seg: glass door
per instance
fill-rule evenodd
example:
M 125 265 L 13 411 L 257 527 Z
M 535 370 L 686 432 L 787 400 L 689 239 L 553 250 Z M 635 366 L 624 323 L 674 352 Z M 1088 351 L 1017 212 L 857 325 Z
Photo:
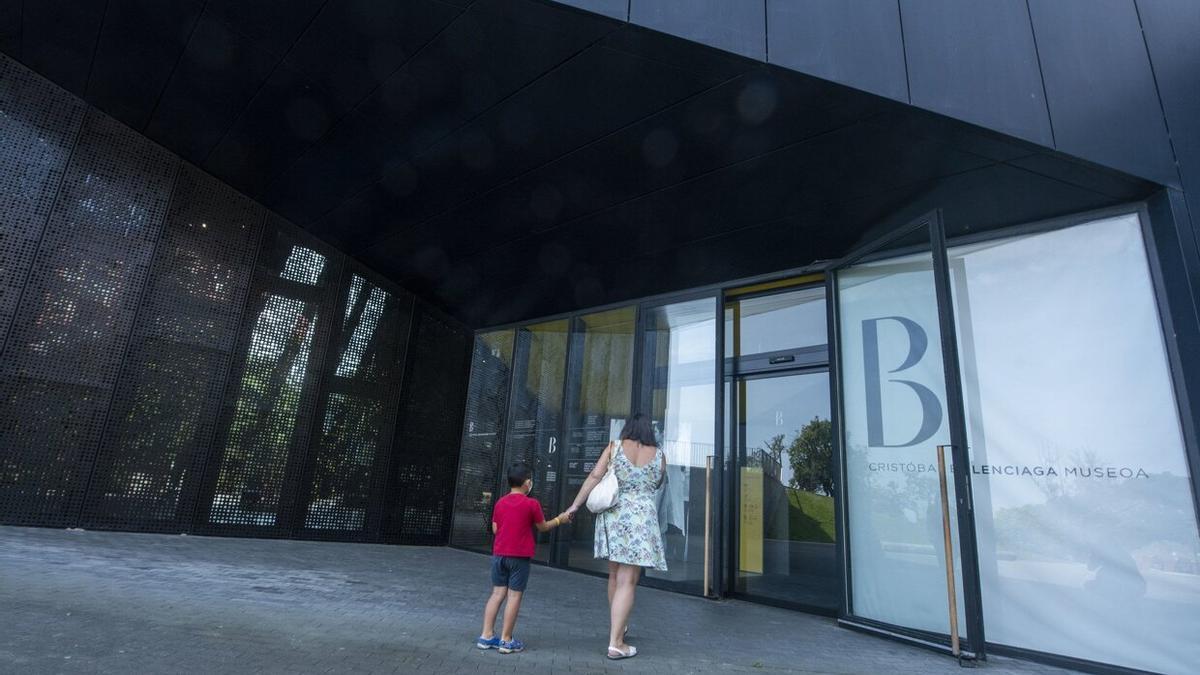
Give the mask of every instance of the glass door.
M 963 653 L 981 655 L 983 638 L 973 518 L 971 512 L 969 464 L 941 215 L 933 213 L 867 246 L 835 264 L 827 281 L 831 301 L 835 378 L 843 493 L 841 502 L 846 572 L 844 621 L 926 643 L 947 646 L 954 631 L 963 639 Z M 946 512 L 939 480 L 938 447 L 945 447 Z
M 840 577 L 834 502 L 834 465 L 832 447 L 828 368 L 819 367 L 806 370 L 735 377 L 728 405 L 737 468 L 735 507 L 737 511 L 735 590 L 741 595 L 832 614 L 840 607 Z

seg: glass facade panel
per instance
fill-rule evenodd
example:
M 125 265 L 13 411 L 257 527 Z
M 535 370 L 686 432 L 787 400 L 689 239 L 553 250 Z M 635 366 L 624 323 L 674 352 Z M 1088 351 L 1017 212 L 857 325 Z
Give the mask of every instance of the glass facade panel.
M 842 586 L 834 517 L 836 489 L 844 495 L 850 613 L 855 617 L 945 636 L 949 629 L 947 571 L 935 449 L 951 440 L 933 260 L 925 232 L 836 274 L 845 486 L 834 485 L 833 436 L 822 287 L 733 300 L 726 309 L 726 468 L 733 470 L 731 499 L 719 500 L 711 473 L 716 389 L 715 298 L 642 306 L 617 309 L 481 335 L 476 358 L 500 368 L 493 380 L 472 376 L 472 397 L 487 391 L 493 402 L 490 428 L 469 411 L 463 472 L 470 472 L 470 433 L 488 437 L 490 490 L 461 491 L 456 523 L 477 504 L 480 550 L 490 541 L 485 528 L 502 463 L 520 459 L 535 465 L 535 493 L 550 515 L 569 501 L 636 404 L 650 411 L 672 468 L 658 503 L 670 571 L 647 576 L 678 590 L 702 593 L 706 569 L 730 571 L 733 591 L 831 612 L 838 607 Z M 1200 628 L 1200 543 L 1182 432 L 1138 216 L 1128 215 L 1064 229 L 959 246 L 948 251 L 971 466 L 955 468 L 972 476 L 985 625 L 991 642 L 1145 670 L 1184 673 L 1200 656 L 1192 637 Z M 541 537 L 538 559 L 603 573 L 607 564 L 592 557 L 593 520 L 583 511 L 573 525 L 556 532 L 554 555 Z M 956 509 L 950 506 L 950 532 L 960 634 L 968 638 Z M 735 528 L 715 547 L 711 526 L 719 518 Z M 947 481 L 949 503 L 955 504 L 953 479 Z
M 564 484 L 564 501 L 572 500 L 608 443 L 617 437 L 631 409 L 636 319 L 636 308 L 632 306 L 576 317 L 572 341 L 568 388 L 570 392 Z M 580 509 L 573 523 L 560 531 L 559 540 L 562 550 L 562 560 L 572 567 L 607 572 L 607 562 L 593 559 L 594 517 L 585 509 Z
M 738 413 L 731 427 L 736 434 L 738 461 L 738 540 L 739 560 L 736 591 L 825 610 L 836 610 L 840 603 L 840 591 L 834 508 L 834 467 L 828 371 L 786 373 L 737 381 L 736 401 L 727 400 L 727 406 L 736 406 Z
M 508 395 L 514 343 L 513 330 L 479 333 L 475 339 L 470 379 L 468 390 L 451 537 L 451 542 L 455 545 L 491 553 L 491 510 L 495 500 L 500 496 L 500 467 L 502 459 L 504 416 Z
M 548 519 L 558 513 L 560 478 L 559 460 L 561 456 L 560 440 L 568 341 L 569 321 L 565 319 L 523 327 L 516 332 L 515 373 L 512 385 L 508 432 L 505 444 L 505 467 L 519 461 L 527 463 L 533 471 L 533 490 L 530 495 L 539 500 Z M 535 560 L 549 561 L 552 533 L 535 533 L 538 545 Z
M 851 613 L 857 616 L 899 626 L 942 634 L 949 634 L 946 563 L 935 447 L 950 444 L 938 311 L 931 254 L 927 252 L 879 262 L 865 263 L 837 272 L 840 319 L 844 442 L 846 469 L 847 534 L 850 552 Z M 960 632 L 966 634 L 956 529 L 952 532 Z M 954 505 L 953 484 L 948 474 L 949 504 Z M 929 242 L 903 242 L 927 249 Z M 956 510 L 950 508 L 953 529 Z
M 642 398 L 654 421 L 668 464 L 667 476 L 659 495 L 659 519 L 669 568 L 666 573 L 647 569 L 647 576 L 676 582 L 684 589 L 699 593 L 703 591 L 709 530 L 707 518 L 715 501 L 713 472 L 716 392 L 716 298 L 705 298 L 648 309 L 644 321 Z
M 1200 657 L 1200 550 L 1185 452 L 1139 219 L 1132 214 L 1065 229 L 950 249 L 950 258 L 970 441 L 986 630 L 989 641 L 1150 671 L 1193 672 Z
M 763 296 L 742 299 L 729 304 L 725 312 L 726 329 L 725 358 L 822 345 L 828 343 L 825 294 L 822 286 Z

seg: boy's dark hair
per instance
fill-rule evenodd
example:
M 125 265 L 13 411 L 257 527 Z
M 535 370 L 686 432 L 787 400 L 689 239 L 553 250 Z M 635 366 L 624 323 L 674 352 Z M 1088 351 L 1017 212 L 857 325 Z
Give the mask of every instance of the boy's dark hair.
M 512 488 L 521 487 L 531 476 L 531 470 L 525 463 L 519 462 L 510 466 L 507 475 L 508 484 Z
M 643 413 L 637 413 L 630 418 L 625 424 L 620 434 L 620 440 L 632 440 L 647 446 L 657 446 L 658 444 L 650 417 Z

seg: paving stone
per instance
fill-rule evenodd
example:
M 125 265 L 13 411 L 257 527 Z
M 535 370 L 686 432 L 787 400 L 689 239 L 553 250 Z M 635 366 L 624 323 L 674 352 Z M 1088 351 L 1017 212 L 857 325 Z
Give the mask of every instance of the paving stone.
M 526 652 L 509 656 L 474 648 L 483 603 L 489 590 L 487 557 L 453 549 L 0 527 L 0 673 L 510 673 L 861 673 L 916 674 L 961 672 L 955 661 L 943 655 L 839 628 L 830 619 L 736 600 L 713 601 L 647 588 L 639 589 L 630 633 L 641 654 L 633 660 L 614 662 L 606 660 L 607 618 L 604 580 L 568 571 L 534 567 L 516 634 L 529 645 Z M 982 673 L 1052 673 L 1064 671 L 1022 661 L 994 657 L 978 669 Z

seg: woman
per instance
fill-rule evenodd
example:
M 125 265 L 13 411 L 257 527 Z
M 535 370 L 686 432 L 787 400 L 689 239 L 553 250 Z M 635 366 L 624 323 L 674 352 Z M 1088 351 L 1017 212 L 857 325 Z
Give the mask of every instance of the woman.
M 567 512 L 572 515 L 585 503 L 589 494 L 604 476 L 611 462 L 619 485 L 617 501 L 612 508 L 598 515 L 595 522 L 594 555 L 597 559 L 607 559 L 609 568 L 608 595 L 611 619 L 608 658 L 616 660 L 633 657 L 637 654 L 636 648 L 623 642 L 627 623 L 634 601 L 636 587 L 643 567 L 652 567 L 661 571 L 667 570 L 656 505 L 655 494 L 666 474 L 666 461 L 664 452 L 658 447 L 649 417 L 640 413 L 633 416 L 625 425 L 618 441 L 613 442 L 604 450 Z

